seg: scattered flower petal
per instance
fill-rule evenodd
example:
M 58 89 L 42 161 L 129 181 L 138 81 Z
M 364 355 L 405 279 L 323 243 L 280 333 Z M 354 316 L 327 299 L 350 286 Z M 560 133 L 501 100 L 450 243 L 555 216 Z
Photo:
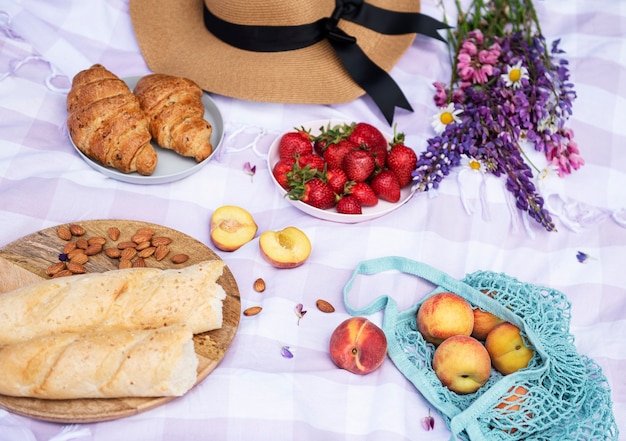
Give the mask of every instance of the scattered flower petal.
M 59 261 L 64 262 L 70 261 L 69 260 L 69 258 L 67 254 L 66 253 L 62 253 L 58 255 L 58 257 Z
M 586 263 L 586 262 L 590 257 L 588 254 L 581 251 L 578 251 L 576 256 L 577 260 L 581 263 Z
M 429 413 L 427 417 L 422 418 L 421 423 L 424 430 L 429 431 L 434 429 L 435 421 L 433 417 L 432 417 L 430 413 L 430 409 L 429 408 Z
M 300 303 L 296 305 L 295 310 L 296 315 L 298 318 L 298 324 L 299 326 L 300 319 L 305 315 L 307 311 L 305 310 L 303 310 L 303 305 Z
M 254 176 L 256 172 L 256 165 L 252 165 L 250 162 L 246 162 L 244 165 L 244 172 L 252 177 L 254 177 Z
M 294 357 L 293 353 L 290 351 L 289 346 L 283 346 L 281 349 L 281 355 L 285 358 L 286 358 L 290 359 Z

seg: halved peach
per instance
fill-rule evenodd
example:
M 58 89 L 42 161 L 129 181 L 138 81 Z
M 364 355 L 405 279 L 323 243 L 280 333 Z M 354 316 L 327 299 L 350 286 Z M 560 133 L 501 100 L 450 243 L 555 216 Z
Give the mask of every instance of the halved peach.
M 218 208 L 212 213 L 210 224 L 210 237 L 214 245 L 219 249 L 223 251 L 234 251 L 250 241 L 255 237 L 258 227 L 250 213 L 243 208 L 236 206 L 226 205 Z

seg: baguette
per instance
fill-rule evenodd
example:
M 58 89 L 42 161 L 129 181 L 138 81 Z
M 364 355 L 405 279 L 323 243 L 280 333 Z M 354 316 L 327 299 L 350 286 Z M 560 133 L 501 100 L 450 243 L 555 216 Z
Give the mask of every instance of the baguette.
M 124 82 L 102 65 L 96 64 L 90 68 L 76 74 L 66 100 L 67 114 L 67 124 L 70 135 L 77 148 L 89 158 L 105 166 L 112 167 L 124 173 L 138 172 L 143 175 L 151 175 L 155 170 L 158 160 L 156 152 L 150 143 L 151 137 L 148 127 L 148 120 L 142 111 L 138 101 Z
M 185 322 L 193 334 L 221 328 L 223 319 L 222 306 L 226 293 L 217 280 L 223 272 L 225 265 L 222 260 L 209 260 L 181 269 L 133 268 L 96 273 L 83 274 L 56 279 L 50 279 L 16 289 L 0 296 L 0 345 L 11 344 L 50 334 L 63 332 L 82 333 L 93 330 L 151 329 Z
M 69 333 L 53 334 L 14 344 L 0 347 L 0 394 L 12 396 L 52 399 L 181 396 L 194 385 L 197 377 L 198 360 L 193 347 L 192 332 L 184 325 L 174 325 L 162 328 L 149 330 L 119 330 L 79 334 Z
M 134 94 L 138 99 L 141 107 L 149 121 L 149 129 L 153 138 L 161 148 L 170 149 L 183 156 L 192 157 L 199 163 L 211 155 L 213 147 L 210 140 L 212 133 L 212 126 L 204 118 L 204 106 L 201 99 L 203 93 L 201 88 L 194 82 L 189 79 L 162 74 L 151 74 L 140 78 L 134 89 Z

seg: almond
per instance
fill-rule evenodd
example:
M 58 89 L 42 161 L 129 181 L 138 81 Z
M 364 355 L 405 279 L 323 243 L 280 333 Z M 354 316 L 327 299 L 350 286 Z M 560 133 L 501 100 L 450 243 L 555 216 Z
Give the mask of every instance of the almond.
M 57 234 L 60 239 L 68 241 L 72 238 L 72 234 L 67 226 L 61 226 L 57 228 Z
M 120 249 L 130 248 L 134 248 L 138 245 L 134 242 L 130 241 L 126 241 L 118 243 L 117 248 Z
M 107 233 L 110 239 L 114 240 L 112 241 L 117 241 L 119 238 L 121 233 L 118 227 L 109 227 Z
M 141 268 L 146 267 L 146 264 L 144 259 L 142 258 L 138 258 L 133 261 L 133 267 L 137 268 Z
M 253 316 L 258 314 L 262 311 L 262 307 L 258 306 L 252 306 L 243 311 L 243 314 L 246 316 Z
M 120 259 L 118 268 L 121 269 L 125 269 L 130 268 L 134 265 L 133 264 L 130 260 L 126 259 Z
M 153 246 L 141 250 L 137 253 L 138 257 L 142 258 L 146 258 L 149 257 L 155 253 L 156 249 L 156 247 L 151 247 Z
M 119 258 L 121 255 L 121 250 L 117 248 L 112 248 L 108 247 L 110 248 L 105 248 L 104 251 L 107 256 L 111 258 Z
M 158 245 L 154 253 L 155 258 L 159 261 L 165 258 L 169 252 L 169 247 L 166 245 Z
M 76 244 L 77 248 L 79 248 L 85 250 L 89 247 L 89 244 L 85 238 L 79 238 L 78 240 L 77 238 Z
M 85 254 L 85 250 L 78 248 L 77 248 L 72 251 L 68 253 L 67 254 L 68 259 L 72 259 L 75 258 L 76 255 L 81 254 Z
M 89 245 L 104 245 L 106 242 L 106 238 L 99 236 L 95 237 L 93 237 L 89 238 L 87 242 L 88 242 Z
M 141 227 L 143 228 L 139 228 L 136 232 L 138 234 L 143 234 L 151 236 L 152 236 L 156 233 L 151 228 L 145 227 Z
M 319 310 L 325 313 L 331 313 L 335 311 L 335 309 L 332 304 L 322 299 L 318 299 L 316 302 L 316 305 Z
M 70 270 L 65 269 L 58 272 L 51 277 L 56 278 L 62 277 L 74 275 L 73 274 Z
M 158 236 L 152 238 L 151 242 L 153 246 L 165 245 L 169 245 L 172 241 L 172 239 L 168 237 L 162 236 Z
M 256 279 L 253 285 L 254 289 L 258 292 L 262 292 L 266 289 L 266 285 L 265 281 L 261 278 L 257 278 L 259 279 Z
M 76 263 L 81 265 L 84 264 L 89 261 L 89 256 L 86 254 L 82 253 L 78 253 L 71 259 L 70 260 L 71 263 Z
M 67 254 L 73 251 L 77 248 L 75 242 L 69 242 L 67 243 L 66 243 L 63 249 L 63 253 L 66 254 Z
M 103 248 L 103 246 L 101 245 L 96 244 L 92 245 L 89 245 L 87 249 L 85 250 L 85 254 L 88 256 L 92 256 L 97 254 L 101 252 Z
M 69 229 L 72 235 L 75 236 L 80 236 L 84 235 L 86 231 L 85 230 L 81 225 L 75 224 L 70 224 Z
M 138 251 L 139 251 L 143 250 L 152 246 L 149 240 L 144 242 L 138 243 L 135 249 Z
M 189 256 L 181 253 L 182 254 L 177 254 L 171 257 L 171 262 L 175 264 L 180 264 L 186 262 L 189 258 Z
M 49 276 L 53 276 L 59 272 L 66 269 L 66 265 L 65 262 L 58 262 L 46 268 L 46 274 Z
M 137 251 L 133 248 L 126 248 L 121 251 L 120 259 L 124 259 L 131 260 L 137 255 Z
M 81 264 L 80 264 L 70 261 L 67 266 L 67 268 L 71 273 L 76 274 L 83 274 L 87 272 L 86 268 Z
M 142 233 L 137 232 L 139 233 L 135 233 L 131 238 L 131 241 L 136 242 L 134 243 L 139 244 L 145 242 L 149 242 L 152 238 L 152 234 Z

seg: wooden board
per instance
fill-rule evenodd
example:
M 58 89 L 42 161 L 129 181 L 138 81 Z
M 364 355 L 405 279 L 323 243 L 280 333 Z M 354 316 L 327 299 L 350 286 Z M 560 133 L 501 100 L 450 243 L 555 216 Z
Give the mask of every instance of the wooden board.
M 17 414 L 48 421 L 66 423 L 80 423 L 106 421 L 128 416 L 154 408 L 179 397 L 95 399 L 53 400 L 0 396 L 0 407 Z M 66 242 L 57 236 L 57 227 L 52 227 L 21 238 L 0 249 L 0 294 L 47 277 L 45 269 L 57 261 Z M 210 248 L 193 238 L 181 232 L 162 226 L 144 222 L 124 220 L 94 220 L 76 222 L 86 230 L 84 238 L 100 236 L 108 238 L 105 248 L 127 240 L 141 227 L 153 228 L 156 236 L 171 237 L 170 254 L 159 262 L 154 257 L 146 258 L 146 266 L 158 268 L 177 268 L 219 258 Z M 224 289 L 227 295 L 223 305 L 223 328 L 194 335 L 194 346 L 199 362 L 196 385 L 209 375 L 224 357 L 236 333 L 239 323 L 241 306 L 238 286 L 228 266 L 217 281 Z M 85 267 L 90 272 L 103 272 L 118 268 L 118 260 L 109 258 L 102 252 L 90 258 Z M 176 253 L 186 253 L 190 258 L 186 263 L 175 265 L 168 258 Z M 119 227 L 121 235 L 118 241 L 112 241 L 107 235 L 108 227 Z

